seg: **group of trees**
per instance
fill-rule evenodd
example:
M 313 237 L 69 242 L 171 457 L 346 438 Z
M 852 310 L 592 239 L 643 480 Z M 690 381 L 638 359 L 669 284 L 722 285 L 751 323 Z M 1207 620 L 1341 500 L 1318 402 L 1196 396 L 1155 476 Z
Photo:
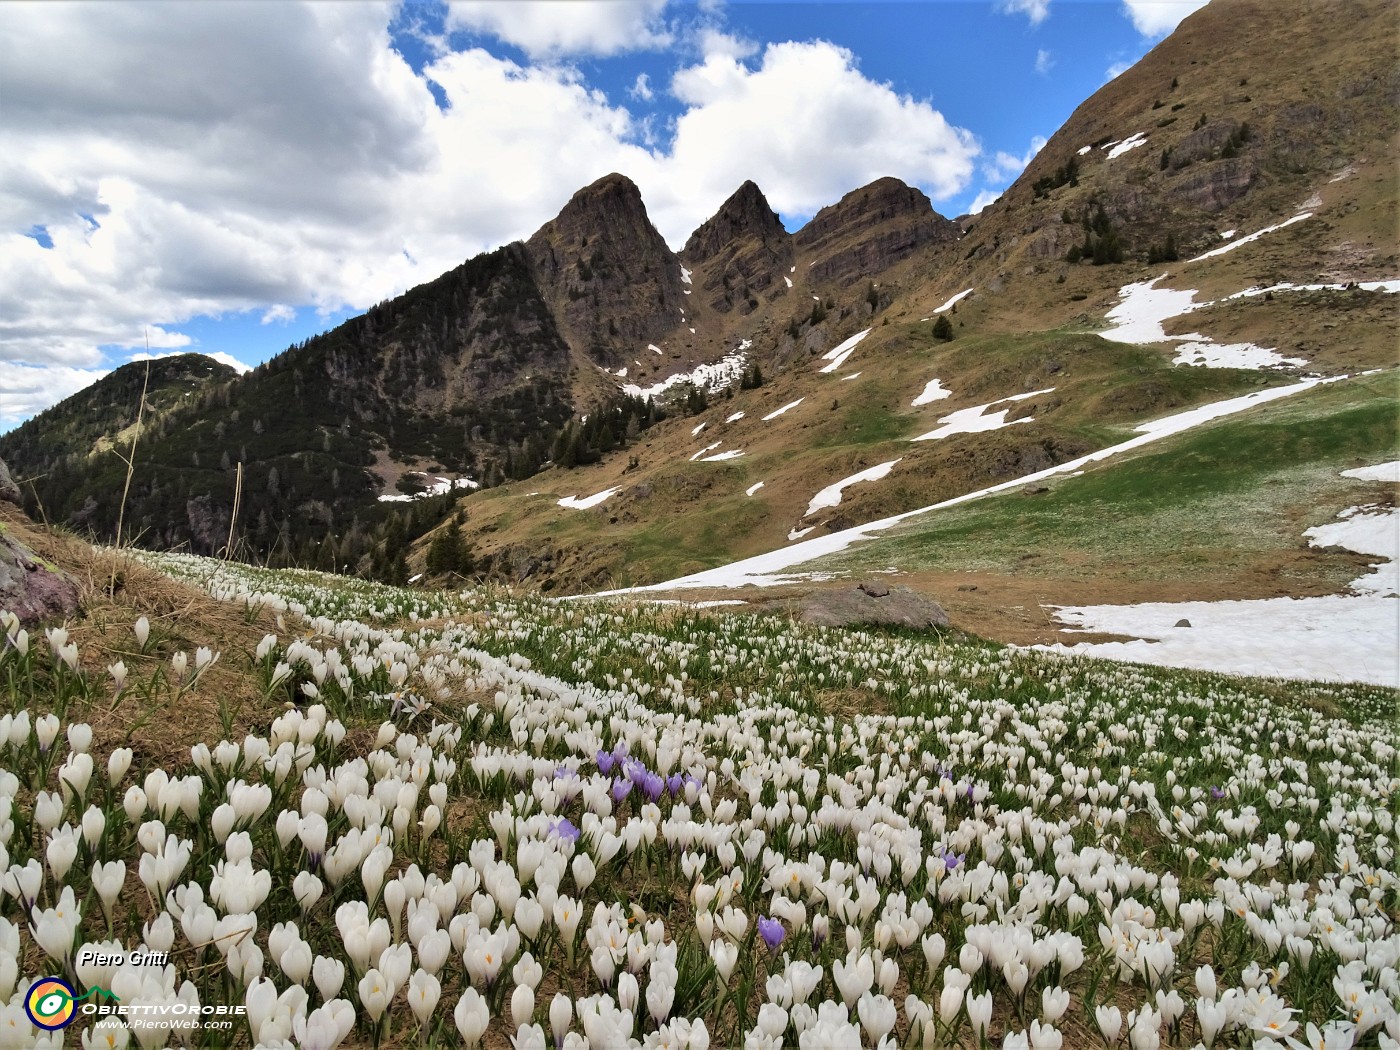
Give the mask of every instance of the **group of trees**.
M 1119 235 L 1100 201 L 1091 212 L 1087 208 L 1080 219 L 1084 230 L 1084 241 L 1070 247 L 1066 255 L 1066 262 L 1076 263 L 1089 258 L 1095 266 L 1122 262 L 1124 254 Z

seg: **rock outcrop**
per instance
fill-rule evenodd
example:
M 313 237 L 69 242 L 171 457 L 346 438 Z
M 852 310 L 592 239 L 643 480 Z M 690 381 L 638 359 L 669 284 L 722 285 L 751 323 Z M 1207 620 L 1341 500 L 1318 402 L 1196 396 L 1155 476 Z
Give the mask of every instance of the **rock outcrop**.
M 830 281 L 846 284 L 877 274 L 929 244 L 957 241 L 961 232 L 958 224 L 936 213 L 926 195 L 896 178 L 885 177 L 846 195 L 836 204 L 819 211 L 810 222 L 794 235 L 793 242 L 797 250 L 810 258 L 806 278 L 819 282 Z
M 13 612 L 23 624 L 31 626 L 39 622 L 59 620 L 72 615 L 78 610 L 78 586 L 69 575 L 41 558 L 7 528 L 0 524 L 0 608 Z
M 865 582 L 853 588 L 817 592 L 799 601 L 795 611 L 802 621 L 820 626 L 887 625 L 921 629 L 949 626 L 948 617 L 940 605 L 928 597 L 903 586 L 892 587 L 879 582 Z
M 735 310 L 744 315 L 757 308 L 760 296 L 772 287 L 781 285 L 783 276 L 793 267 L 794 253 L 792 239 L 758 187 L 751 181 L 746 181 L 721 207 L 717 213 L 698 228 L 688 240 L 681 254 L 681 261 L 694 272 L 698 289 L 711 309 L 722 314 Z
M 610 174 L 575 193 L 556 218 L 545 224 L 525 243 L 539 287 L 570 343 L 596 363 L 611 367 L 648 342 L 659 339 L 679 323 L 688 305 L 678 260 L 650 221 L 637 186 L 622 175 Z

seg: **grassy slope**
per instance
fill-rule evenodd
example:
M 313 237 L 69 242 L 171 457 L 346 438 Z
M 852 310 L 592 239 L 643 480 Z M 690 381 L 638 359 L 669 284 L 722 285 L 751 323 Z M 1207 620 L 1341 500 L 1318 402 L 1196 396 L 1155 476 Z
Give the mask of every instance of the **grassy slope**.
M 1338 587 L 1352 577 L 1348 560 L 1309 558 L 1303 550 L 1302 529 L 1327 521 L 1346 506 L 1385 495 L 1385 487 L 1339 478 L 1340 470 L 1395 458 L 1400 451 L 1395 422 L 1396 371 L 1315 389 L 1148 448 L 1126 460 L 1112 461 L 1077 478 L 1058 480 L 1047 494 L 1011 493 L 916 519 L 897 533 L 821 562 L 821 568 L 870 569 L 895 564 L 912 571 L 957 568 L 1088 579 L 1098 577 L 1215 581 L 1273 562 L 1281 554 L 1295 555 L 1278 570 L 1305 576 L 1318 569 Z M 1039 555 L 1028 566 L 1027 550 Z

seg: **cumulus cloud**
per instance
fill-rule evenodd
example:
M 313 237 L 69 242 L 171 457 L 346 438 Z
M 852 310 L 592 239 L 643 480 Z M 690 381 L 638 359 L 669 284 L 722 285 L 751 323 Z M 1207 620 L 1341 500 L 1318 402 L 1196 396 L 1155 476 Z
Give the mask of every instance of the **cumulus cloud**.
M 1033 158 L 1045 145 L 1047 141 L 1045 137 L 1037 135 L 1032 138 L 1029 148 L 1024 155 L 1019 156 L 1003 151 L 997 151 L 990 160 L 983 164 L 983 171 L 988 179 L 1008 183 L 1020 174 Z
M 968 214 L 978 214 L 1001 197 L 1003 191 L 984 189 L 978 193 L 969 207 Z
M 1026 15 L 1032 25 L 1038 25 L 1049 15 L 1050 0 L 999 0 L 998 10 L 1004 13 L 1018 13 Z
M 29 417 L 82 389 L 108 374 L 105 369 L 84 369 L 67 366 L 34 366 L 8 361 L 0 361 L 0 428 L 8 430 Z
M 1154 38 L 1168 34 L 1188 15 L 1205 6 L 1208 0 L 1123 0 L 1124 13 L 1144 36 Z
M 665 47 L 673 38 L 659 20 L 668 0 L 517 0 L 448 0 L 447 28 L 489 33 L 537 58 L 583 55 L 607 56 L 623 52 Z
M 648 74 L 644 72 L 638 74 L 632 87 L 628 93 L 630 97 L 643 101 L 651 101 L 654 97 L 654 92 L 650 84 L 650 79 Z
M 771 44 L 759 57 L 747 41 L 717 32 L 697 34 L 701 52 L 669 85 L 684 108 L 666 141 L 563 64 L 519 65 L 478 48 L 439 52 L 419 76 L 393 48 L 388 32 L 394 4 L 206 4 L 169 9 L 142 5 L 0 5 L 0 89 L 6 105 L 0 128 L 0 361 L 55 366 L 50 402 L 139 349 L 181 350 L 191 341 L 172 327 L 197 316 L 254 310 L 268 326 L 286 321 L 293 308 L 359 309 L 434 277 L 472 255 L 534 232 L 581 186 L 614 170 L 635 179 L 662 234 L 676 247 L 746 178 L 756 181 L 788 216 L 804 216 L 881 175 L 896 175 L 941 199 L 963 190 L 972 176 L 979 147 L 970 132 L 951 126 L 933 106 L 863 76 L 851 52 L 825 42 Z M 43 406 L 38 394 L 6 401 L 16 413 Z M 51 248 L 25 234 L 44 226 Z M 660 3 L 629 7 L 655 18 Z
M 666 174 L 671 182 L 658 193 L 661 229 L 668 238 L 681 237 L 694 209 L 684 207 L 687 200 L 703 200 L 711 211 L 745 179 L 754 179 L 778 210 L 789 215 L 809 215 L 851 189 L 886 174 L 923 187 L 937 200 L 962 190 L 971 176 L 979 147 L 971 132 L 951 126 L 929 102 L 913 99 L 862 75 L 850 51 L 825 41 L 769 44 L 755 69 L 729 54 L 713 53 L 674 76 L 671 91 L 689 108 L 679 117 Z
M 1038 49 L 1034 68 L 1037 73 L 1043 75 L 1047 75 L 1055 63 L 1053 55 L 1048 49 Z

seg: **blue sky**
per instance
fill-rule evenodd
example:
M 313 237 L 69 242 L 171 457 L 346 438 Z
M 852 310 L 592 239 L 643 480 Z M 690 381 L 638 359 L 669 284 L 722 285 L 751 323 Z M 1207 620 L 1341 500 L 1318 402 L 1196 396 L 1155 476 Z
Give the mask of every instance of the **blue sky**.
M 0 238 L 0 429 L 6 429 L 142 353 L 197 350 L 250 366 L 475 254 L 527 234 L 549 219 L 577 188 L 614 169 L 636 180 L 658 227 L 674 248 L 747 177 L 757 181 L 791 230 L 849 190 L 886 174 L 917 185 L 950 217 L 983 206 L 1005 188 L 1080 102 L 1141 56 L 1203 0 L 1002 0 L 998 2 L 788 2 L 609 0 L 526 3 L 473 0 L 302 4 L 213 0 L 200 4 L 0 5 Z

